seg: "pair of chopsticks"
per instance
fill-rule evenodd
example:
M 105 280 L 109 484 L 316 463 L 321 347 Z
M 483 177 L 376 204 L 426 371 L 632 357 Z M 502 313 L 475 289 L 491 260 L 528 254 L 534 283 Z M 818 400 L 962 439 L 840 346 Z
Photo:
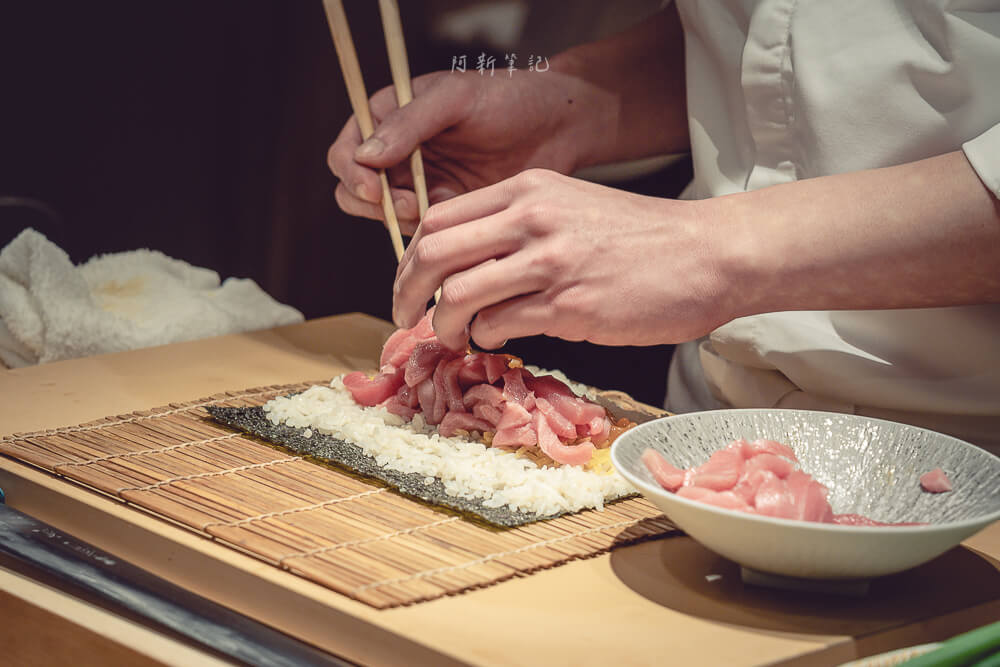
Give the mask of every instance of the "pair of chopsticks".
M 352 107 L 364 140 L 368 139 L 375 131 L 368 103 L 368 97 L 343 5 L 342 0 L 322 0 Z M 412 101 L 412 93 L 407 55 L 398 6 L 396 0 L 378 0 L 394 87 L 399 108 Z M 382 192 L 382 207 L 397 261 L 401 259 L 404 248 L 387 176 L 384 169 L 379 169 Z M 429 205 L 421 152 L 418 146 L 411 155 L 410 165 L 418 204 L 419 216 L 422 221 Z

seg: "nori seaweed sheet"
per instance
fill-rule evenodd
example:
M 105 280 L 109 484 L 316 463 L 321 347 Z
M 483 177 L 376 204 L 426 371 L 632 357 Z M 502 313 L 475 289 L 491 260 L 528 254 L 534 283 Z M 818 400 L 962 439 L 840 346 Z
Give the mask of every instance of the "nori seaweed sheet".
M 558 514 L 544 516 L 512 510 L 508 507 L 486 507 L 482 500 L 462 498 L 447 494 L 440 480 L 434 477 L 431 483 L 425 483 L 426 476 L 416 473 L 404 473 L 382 467 L 358 445 L 314 430 L 309 438 L 304 437 L 304 429 L 283 424 L 274 424 L 268 420 L 261 407 L 234 408 L 207 406 L 207 410 L 215 421 L 310 457 L 332 462 L 362 475 L 378 479 L 401 492 L 436 506 L 442 506 L 478 517 L 490 524 L 501 527 L 514 527 L 557 516 Z

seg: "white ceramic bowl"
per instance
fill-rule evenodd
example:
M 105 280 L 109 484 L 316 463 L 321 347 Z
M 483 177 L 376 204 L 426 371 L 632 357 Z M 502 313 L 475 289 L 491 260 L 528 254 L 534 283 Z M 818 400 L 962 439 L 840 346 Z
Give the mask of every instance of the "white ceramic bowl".
M 899 572 L 932 559 L 1000 518 L 1000 458 L 961 440 L 935 432 L 892 422 L 844 414 L 797 410 L 712 410 L 663 418 L 642 424 L 621 435 L 612 446 L 611 458 L 617 470 L 692 538 L 720 555 L 759 572 L 809 579 L 862 579 Z M 769 438 L 788 444 L 795 450 L 803 469 L 828 487 L 834 513 L 858 513 L 883 522 L 924 522 L 922 526 L 867 527 L 826 524 L 771 518 L 715 507 L 676 496 L 658 485 L 639 458 L 644 450 L 651 446 L 675 466 L 686 468 L 704 463 L 712 453 L 738 438 Z M 941 466 L 953 483 L 954 491 L 938 494 L 923 492 L 919 484 L 919 475 Z

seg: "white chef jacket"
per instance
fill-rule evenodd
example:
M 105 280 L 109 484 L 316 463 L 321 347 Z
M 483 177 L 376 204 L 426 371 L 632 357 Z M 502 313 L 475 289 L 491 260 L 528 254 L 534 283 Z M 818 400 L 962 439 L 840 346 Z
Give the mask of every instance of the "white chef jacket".
M 818 176 L 895 165 L 962 149 L 983 183 L 1000 198 L 1000 0 L 729 0 L 678 0 L 684 30 L 690 130 L 695 178 L 687 193 L 694 198 L 717 196 Z M 797 407 L 850 412 L 911 423 L 951 433 L 1000 453 L 1000 304 L 965 307 L 865 311 L 807 311 L 771 313 L 740 318 L 721 327 L 706 338 L 679 346 L 671 366 L 666 407 L 678 412 L 719 407 Z

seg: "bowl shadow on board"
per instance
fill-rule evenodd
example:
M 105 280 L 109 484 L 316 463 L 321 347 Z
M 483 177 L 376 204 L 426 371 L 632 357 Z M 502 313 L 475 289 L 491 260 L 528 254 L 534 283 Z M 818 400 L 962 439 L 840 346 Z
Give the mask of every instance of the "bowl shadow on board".
M 614 550 L 610 555 L 612 570 L 621 582 L 640 595 L 661 606 L 689 615 L 721 623 L 768 631 L 802 634 L 832 634 L 858 637 L 922 619 L 951 612 L 1000 598 L 1000 563 L 962 547 L 953 548 L 932 561 L 907 571 L 873 580 L 868 594 L 860 597 L 823 593 L 780 590 L 743 585 L 739 566 L 707 549 L 689 537 L 679 535 Z

